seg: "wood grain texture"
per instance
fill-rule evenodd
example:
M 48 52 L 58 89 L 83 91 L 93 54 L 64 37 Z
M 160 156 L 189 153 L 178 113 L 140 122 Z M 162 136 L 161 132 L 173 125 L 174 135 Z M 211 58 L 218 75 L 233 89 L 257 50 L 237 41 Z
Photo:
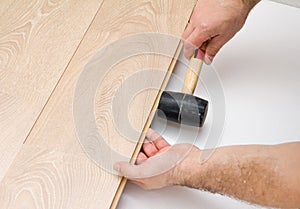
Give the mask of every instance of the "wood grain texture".
M 104 191 L 110 191 L 110 185 L 99 181 L 95 181 L 95 179 L 104 178 L 108 181 L 113 181 L 114 177 L 108 173 L 102 173 L 100 168 L 84 156 L 69 155 L 58 150 L 47 150 L 42 147 L 24 145 L 15 160 L 13 172 L 9 172 L 6 176 L 5 184 L 0 187 L 1 198 L 0 201 L 1 208 L 13 209 L 34 208 L 54 208 L 59 209 L 76 208 L 80 209 L 85 208 L 99 208 L 99 205 L 105 204 L 103 200 L 110 198 L 111 194 Z
M 173 58 L 170 63 L 168 70 L 160 88 L 158 92 L 148 117 L 143 127 L 142 132 L 142 133 L 139 138 L 132 155 L 130 162 L 132 164 L 134 164 L 141 149 L 146 135 L 147 130 L 149 129 L 153 119 L 154 119 L 156 112 L 157 109 L 159 104 L 160 98 L 162 94 L 165 89 L 173 71 L 181 51 L 183 47 L 183 44 L 184 43 L 180 42 L 177 48 Z M 110 209 L 114 209 L 116 208 L 121 197 L 122 193 L 125 188 L 127 181 L 127 180 L 124 176 L 121 180 L 121 181 L 115 194 L 114 198 L 110 207 Z
M 144 0 L 138 1 L 122 0 L 118 1 L 105 1 L 96 16 L 69 65 L 27 139 L 23 147 L 4 178 L 0 185 L 0 208 L 110 208 L 121 180 L 117 175 L 113 175 L 103 169 L 87 156 L 80 143 L 75 128 L 73 111 L 75 89 L 81 73 L 85 70 L 85 66 L 91 58 L 101 47 L 108 46 L 119 39 L 140 33 L 149 32 L 158 32 L 180 36 L 188 20 L 195 2 L 191 1 L 186 2 L 178 0 L 174 1 Z M 127 95 L 125 84 L 128 79 L 137 76 L 132 84 L 145 83 L 150 86 L 158 86 L 162 84 L 173 57 L 149 54 L 139 54 L 135 56 L 129 57 L 116 63 L 104 76 L 104 78 L 97 88 L 96 97 L 94 102 L 95 108 L 95 118 L 98 129 L 107 144 L 115 151 L 129 160 L 136 147 L 136 143 L 139 139 L 158 93 L 159 89 L 146 89 L 136 94 L 128 106 L 122 104 L 122 99 L 116 104 L 117 109 L 113 109 L 113 103 L 119 88 L 125 90 L 123 93 L 124 99 Z M 130 122 L 136 131 L 134 137 L 130 140 L 121 133 L 114 124 L 114 119 L 126 122 L 121 113 L 128 110 Z M 108 47 L 104 53 L 114 56 L 115 52 Z M 145 68 L 151 69 L 152 75 L 141 73 Z M 112 156 L 106 155 L 106 161 L 112 165 Z M 174 55 L 178 44 L 171 46 Z M 119 48 L 120 53 L 129 49 Z M 90 64 L 88 69 L 92 70 L 94 65 Z M 154 68 L 161 69 L 158 74 Z M 117 198 L 112 207 L 116 206 Z M 96 148 L 95 152 L 102 152 Z
M 0 2 L 0 116 L 0 181 L 25 140 L 37 118 L 73 55 L 97 11 L 101 4 L 101 1 L 93 0 L 89 0 L 82 4 L 75 0 L 70 1 L 62 0 L 55 1 L 39 0 L 29 0 L 19 1 L 5 0 Z

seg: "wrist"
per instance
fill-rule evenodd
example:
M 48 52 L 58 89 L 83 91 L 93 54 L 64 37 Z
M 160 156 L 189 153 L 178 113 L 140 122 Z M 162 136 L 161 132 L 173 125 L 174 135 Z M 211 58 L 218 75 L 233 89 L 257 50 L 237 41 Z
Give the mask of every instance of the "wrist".
M 226 167 L 229 161 L 235 158 L 235 154 L 232 154 L 230 149 L 219 148 L 215 150 L 205 150 L 202 151 L 194 145 L 192 151 L 188 155 L 179 165 L 174 171 L 174 180 L 175 180 L 174 184 L 179 185 L 185 186 L 198 189 L 206 190 L 212 192 L 216 192 L 216 188 L 219 187 L 220 180 L 222 176 L 220 175 Z M 207 155 L 203 152 L 213 152 L 213 153 L 209 158 L 204 161 L 201 161 L 201 155 Z
M 186 157 L 176 166 L 173 172 L 173 177 L 172 175 L 173 182 L 171 182 L 175 185 L 179 185 L 191 187 L 195 187 L 191 184 L 199 184 L 199 179 L 203 179 L 198 177 L 203 174 L 203 170 L 202 166 L 200 162 L 201 150 L 197 147 L 193 145 L 190 150 Z

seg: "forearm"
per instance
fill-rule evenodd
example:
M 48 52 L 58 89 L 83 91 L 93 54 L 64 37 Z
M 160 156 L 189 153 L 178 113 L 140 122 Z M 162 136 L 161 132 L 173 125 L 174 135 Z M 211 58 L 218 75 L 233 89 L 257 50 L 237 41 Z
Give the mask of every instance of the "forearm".
M 242 0 L 243 4 L 248 6 L 249 9 L 252 9 L 255 5 L 261 1 L 262 0 Z
M 285 208 L 294 208 L 300 206 L 300 160 L 300 143 L 291 143 L 282 145 L 270 146 L 255 145 L 245 146 L 231 146 L 218 148 L 208 160 L 200 164 L 200 150 L 194 149 L 186 159 L 182 163 L 179 170 L 176 171 L 178 175 L 175 178 L 178 184 L 232 196 L 250 202 L 262 205 Z

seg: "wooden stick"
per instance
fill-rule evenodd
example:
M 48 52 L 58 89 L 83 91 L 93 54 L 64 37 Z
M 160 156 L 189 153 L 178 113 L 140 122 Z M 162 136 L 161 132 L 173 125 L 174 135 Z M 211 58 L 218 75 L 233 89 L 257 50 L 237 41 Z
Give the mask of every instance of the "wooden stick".
M 203 61 L 199 59 L 192 57 L 190 60 L 188 68 L 186 73 L 184 82 L 182 90 L 182 93 L 193 94 L 196 87 L 201 70 L 203 63 Z
M 203 61 L 207 44 L 207 42 L 205 42 L 201 47 L 199 50 L 196 50 L 195 55 L 190 60 L 188 68 L 186 73 L 184 82 L 182 90 L 182 93 L 193 94 L 196 87 L 201 70 L 203 65 Z M 200 54 L 201 60 L 199 57 Z

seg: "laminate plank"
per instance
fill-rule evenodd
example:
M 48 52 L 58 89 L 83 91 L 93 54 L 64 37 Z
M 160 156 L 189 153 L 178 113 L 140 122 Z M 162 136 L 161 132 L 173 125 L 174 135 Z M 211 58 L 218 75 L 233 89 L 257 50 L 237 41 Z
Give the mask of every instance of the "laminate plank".
M 183 47 L 182 41 L 178 46 L 174 55 L 173 59 L 172 59 L 170 64 L 166 75 L 158 92 L 153 105 L 144 126 L 143 125 L 142 133 L 139 138 L 136 146 L 134 150 L 131 158 L 130 163 L 134 164 L 137 157 L 142 147 L 145 136 L 147 131 L 150 127 L 151 123 L 155 116 L 157 107 L 158 107 L 160 98 L 162 94 L 166 87 L 174 68 L 178 60 L 181 51 Z M 121 197 L 122 193 L 125 188 L 127 181 L 127 179 L 123 177 L 120 183 L 116 192 L 110 208 L 116 208 Z
M 4 12 L 5 11 L 12 5 L 15 0 L 5 0 L 5 3 L 4 1 L 4 0 L 3 0 L 1 4 L 0 5 L 0 15 L 1 17 Z
M 8 172 L 5 178 L 5 181 L 1 183 L 0 190 L 0 206 L 4 209 L 19 209 L 23 208 L 38 209 L 48 208 L 63 209 L 102 208 L 101 206 L 107 205 L 105 200 L 111 198 L 111 193 L 105 192 L 111 189 L 109 184 L 105 184 L 98 180 L 104 178 L 108 181 L 114 181 L 114 176 L 107 173 L 103 173 L 97 165 L 84 156 L 78 156 L 55 150 L 48 150 L 38 146 L 24 145 L 15 160 L 13 167 L 13 172 Z
M 129 38 L 140 33 L 153 32 L 158 32 L 180 37 L 183 30 L 186 25 L 195 2 L 190 0 L 186 2 L 178 0 L 174 1 L 144 0 L 139 1 L 121 0 L 119 1 L 105 1 L 96 16 L 69 65 L 18 155 L 0 185 L 0 202 L 4 208 L 17 207 L 24 205 L 28 208 L 103 208 L 116 207 L 117 199 L 113 200 L 121 181 L 120 177 L 101 167 L 88 151 L 92 151 L 102 157 L 107 165 L 106 169 L 111 169 L 113 162 L 119 159 L 114 157 L 112 153 L 117 153 L 129 160 L 132 156 L 159 91 L 159 87 L 166 82 L 165 78 L 166 74 L 178 45 L 178 39 L 167 39 L 163 42 L 158 42 L 149 34 L 141 37 L 150 37 L 143 40 Z M 96 87 L 94 104 L 95 120 L 96 126 L 104 141 L 111 149 L 108 153 L 103 147 L 95 147 L 92 141 L 85 146 L 79 137 L 78 120 L 75 116 L 78 109 L 74 101 L 80 101 L 83 109 L 88 104 L 84 97 L 75 97 L 80 80 L 85 72 L 91 72 L 92 77 L 87 77 L 83 80 L 89 85 L 79 88 L 81 95 L 95 86 L 92 79 L 99 76 L 103 78 Z M 119 60 L 107 71 L 101 72 L 93 71 L 106 65 L 109 58 L 121 57 L 129 51 L 137 54 Z M 172 57 L 155 54 L 144 54 L 144 48 L 169 48 L 172 52 Z M 129 140 L 114 123 L 131 124 L 135 131 Z M 141 84 L 156 87 L 138 91 L 131 101 L 126 103 L 128 97 L 133 96 L 130 92 Z M 129 49 L 121 45 L 130 39 L 133 45 Z M 115 43 L 120 43 L 120 47 L 114 48 Z M 85 112 L 81 115 L 84 123 Z M 103 54 L 99 54 L 99 49 L 103 49 Z M 74 169 L 67 169 L 69 164 Z
M 101 1 L 91 0 L 87 0 L 84 4 L 74 0 L 70 1 L 62 0 L 57 1 L 37 0 L 29 0 L 17 1 L 3 0 L 0 5 L 0 97 L 0 180 L 1 180 L 20 148 L 30 131 L 74 53 L 101 4 Z

